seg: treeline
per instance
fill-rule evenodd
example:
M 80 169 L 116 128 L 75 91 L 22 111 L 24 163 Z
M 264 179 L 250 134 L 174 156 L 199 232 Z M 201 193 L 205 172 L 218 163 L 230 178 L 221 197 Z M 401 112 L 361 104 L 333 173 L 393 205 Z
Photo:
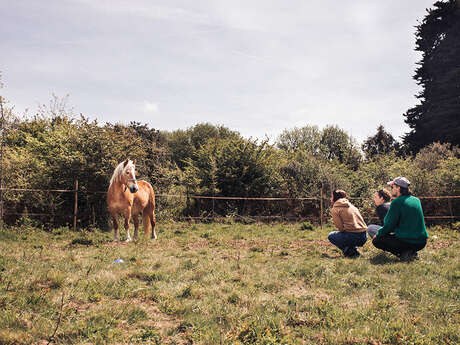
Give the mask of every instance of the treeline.
M 108 221 L 104 194 L 98 193 L 107 189 L 112 172 L 117 164 L 128 157 L 137 160 L 138 178 L 148 180 L 154 187 L 156 194 L 255 197 L 296 197 L 319 196 L 322 189 L 327 198 L 332 188 L 344 188 L 351 196 L 364 198 L 355 202 L 370 213 L 373 192 L 395 176 L 407 176 L 412 183 L 414 193 L 418 195 L 460 195 L 460 150 L 447 144 L 434 143 L 422 149 L 414 156 L 407 156 L 393 137 L 380 126 L 374 136 L 369 137 L 361 147 L 350 135 L 336 126 L 328 126 L 323 129 L 313 126 L 285 130 L 274 143 L 244 138 L 240 134 L 225 127 L 205 123 L 183 130 L 164 132 L 136 122 L 128 124 L 103 124 L 80 117 L 69 115 L 55 101 L 54 106 L 40 108 L 38 114 L 30 118 L 15 117 L 6 109 L 3 138 L 2 186 L 8 188 L 52 190 L 59 189 L 73 189 L 75 179 L 79 181 L 79 218 L 82 226 L 93 224 L 104 228 Z M 70 223 L 73 206 L 73 193 L 61 193 L 11 191 L 3 191 L 5 220 L 10 223 L 20 221 L 20 214 L 51 213 L 46 221 L 54 225 Z M 223 202 L 213 205 L 212 213 L 221 215 L 246 213 L 256 215 L 283 213 L 306 215 L 318 206 L 267 203 Z M 160 218 L 209 214 L 209 208 L 193 199 L 166 198 L 161 200 Z M 440 206 L 435 202 L 431 214 Z M 458 214 L 459 206 L 454 203 L 454 208 Z

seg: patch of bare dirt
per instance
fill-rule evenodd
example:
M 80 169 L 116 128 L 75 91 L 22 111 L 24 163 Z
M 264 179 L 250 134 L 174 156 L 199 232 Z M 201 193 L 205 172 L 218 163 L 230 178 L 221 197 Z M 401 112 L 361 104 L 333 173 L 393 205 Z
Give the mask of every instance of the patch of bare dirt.
M 204 239 L 198 239 L 200 240 L 195 240 L 189 243 L 188 244 L 187 246 L 189 250 L 197 250 L 207 248 L 209 247 L 209 241 Z
M 447 241 L 438 240 L 434 241 L 431 241 L 427 243 L 427 248 L 435 249 L 435 250 L 447 248 L 457 243 L 459 241 Z

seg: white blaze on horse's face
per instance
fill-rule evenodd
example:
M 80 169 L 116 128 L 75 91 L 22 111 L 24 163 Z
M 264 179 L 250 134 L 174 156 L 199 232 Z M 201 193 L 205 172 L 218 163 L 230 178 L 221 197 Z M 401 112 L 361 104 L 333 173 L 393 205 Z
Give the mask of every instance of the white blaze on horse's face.
M 123 178 L 125 182 L 126 187 L 129 188 L 130 192 L 132 193 L 136 193 L 139 189 L 135 175 L 135 166 L 133 162 L 129 161 L 129 162 L 125 167 L 123 171 Z

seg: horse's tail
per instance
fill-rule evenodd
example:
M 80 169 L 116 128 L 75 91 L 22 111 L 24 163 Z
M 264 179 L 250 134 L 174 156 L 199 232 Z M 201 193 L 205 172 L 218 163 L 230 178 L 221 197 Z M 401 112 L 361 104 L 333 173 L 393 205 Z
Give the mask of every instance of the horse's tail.
M 149 194 L 149 198 L 147 206 L 144 208 L 143 213 L 143 220 L 144 232 L 145 236 L 147 236 L 149 228 L 151 228 L 151 237 L 155 239 L 157 238 L 155 230 L 156 223 L 155 210 L 155 196 L 153 188 L 150 184 L 148 184 Z

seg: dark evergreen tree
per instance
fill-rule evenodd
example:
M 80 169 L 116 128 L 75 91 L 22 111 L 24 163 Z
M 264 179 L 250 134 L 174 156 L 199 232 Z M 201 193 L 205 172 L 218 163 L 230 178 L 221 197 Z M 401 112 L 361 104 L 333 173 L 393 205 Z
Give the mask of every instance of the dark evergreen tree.
M 416 50 L 423 53 L 422 59 L 418 64 L 414 78 L 423 89 L 417 96 L 421 103 L 405 112 L 405 121 L 412 130 L 404 136 L 404 143 L 412 153 L 416 153 L 423 147 L 433 142 L 446 142 L 456 145 L 460 145 L 460 0 L 437 1 L 432 9 L 427 9 L 428 14 L 416 28 Z
M 379 125 L 377 129 L 377 133 L 373 136 L 368 137 L 364 142 L 362 146 L 362 149 L 365 154 L 367 159 L 370 159 L 377 155 L 384 154 L 394 151 L 399 151 L 400 144 L 395 140 L 393 136 L 384 129 L 383 125 Z

